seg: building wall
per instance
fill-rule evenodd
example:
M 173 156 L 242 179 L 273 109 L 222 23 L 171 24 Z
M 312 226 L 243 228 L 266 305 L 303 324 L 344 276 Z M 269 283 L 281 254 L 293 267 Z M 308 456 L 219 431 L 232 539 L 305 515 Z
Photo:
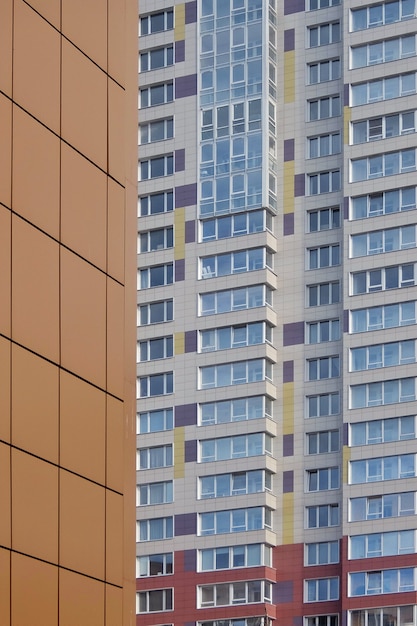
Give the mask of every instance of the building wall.
M 415 335 L 416 81 L 416 4 L 409 0 L 365 3 L 361 0 L 231 0 L 163 3 L 143 1 L 140 14 L 140 46 L 138 259 L 137 622 L 221 626 L 259 626 L 273 620 L 284 626 L 402 626 L 417 620 L 415 598 L 416 510 Z M 232 554 L 255 543 L 271 547 L 272 559 L 254 563 L 232 560 Z M 256 527 L 227 523 L 260 506 L 272 519 Z M 248 443 L 252 435 L 263 435 L 270 444 L 254 453 Z M 262 582 L 271 594 L 250 596 L 247 582 Z M 245 402 L 259 395 L 266 399 L 260 413 L 252 412 Z M 265 323 L 263 338 L 248 340 L 252 323 Z M 262 119 L 257 127 L 248 105 L 259 98 Z M 253 471 L 272 481 L 253 487 L 246 472 Z M 258 229 L 247 227 L 258 209 L 267 217 Z M 265 362 L 265 372 L 245 377 L 257 359 Z M 172 193 L 165 205 L 150 205 L 161 191 Z M 249 299 L 253 287 L 266 288 L 266 299 Z M 259 248 L 266 249 L 263 264 L 250 263 Z M 257 197 L 255 169 L 260 165 L 262 185 Z M 235 401 L 242 401 L 242 412 L 226 413 Z M 158 88 L 173 84 L 161 104 Z M 235 486 L 244 475 L 248 479 L 242 488 Z
M 77 1 L 5 0 L 0 7 L 1 36 L 0 103 L 1 146 L 0 151 L 0 363 L 0 441 L 1 485 L 0 542 L 0 622 L 5 625 L 127 625 L 133 623 L 133 477 L 134 301 L 135 139 L 136 55 L 135 3 L 100 0 L 86 3 Z

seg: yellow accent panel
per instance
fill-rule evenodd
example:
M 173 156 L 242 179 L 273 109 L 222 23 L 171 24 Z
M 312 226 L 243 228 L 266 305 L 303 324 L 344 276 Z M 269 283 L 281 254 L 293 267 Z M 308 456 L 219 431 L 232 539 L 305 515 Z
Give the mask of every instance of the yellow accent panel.
M 185 427 L 177 427 L 174 431 L 174 478 L 184 478 L 185 470 Z
M 294 431 L 294 383 L 292 382 L 290 383 L 285 383 L 283 386 L 283 434 L 292 434 Z
M 349 135 L 351 116 L 351 111 L 350 107 L 344 107 L 344 144 L 349 144 Z
M 283 496 L 283 509 L 282 513 L 283 527 L 283 533 L 282 540 L 283 544 L 294 544 L 294 493 L 284 493 Z
M 295 102 L 295 51 L 289 51 L 284 54 L 284 104 Z
M 351 450 L 348 446 L 344 446 L 343 449 L 343 483 L 346 484 L 348 483 L 348 467 L 351 456 Z
M 294 212 L 294 185 L 295 165 L 294 161 L 289 161 L 284 163 L 284 214 Z
M 174 338 L 174 351 L 175 355 L 184 354 L 185 350 L 185 333 L 183 332 L 176 332 Z
M 175 41 L 185 40 L 185 4 L 175 6 L 175 26 L 174 35 Z
M 175 210 L 175 216 L 174 223 L 175 229 L 174 256 L 175 260 L 184 259 L 185 257 L 185 208 L 180 208 Z

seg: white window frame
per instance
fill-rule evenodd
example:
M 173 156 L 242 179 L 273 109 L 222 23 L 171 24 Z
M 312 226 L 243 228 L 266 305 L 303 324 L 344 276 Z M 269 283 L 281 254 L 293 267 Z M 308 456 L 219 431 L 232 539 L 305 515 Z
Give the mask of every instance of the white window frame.
M 340 116 L 341 114 L 341 99 L 339 94 L 336 95 L 328 96 L 308 101 L 308 113 L 307 117 L 308 121 L 317 121 L 323 119 L 328 119 Z M 317 106 L 317 118 L 314 111 Z M 328 114 L 325 113 L 328 109 Z
M 339 451 L 340 447 L 340 434 L 338 429 L 331 429 L 333 430 L 319 431 L 306 433 L 306 455 L 312 455 L 325 454 Z
M 307 217 L 308 221 L 307 226 L 307 232 L 310 233 L 323 231 L 340 228 L 341 222 L 341 215 L 340 206 L 332 207 L 312 210 L 307 213 Z M 317 222 L 317 228 L 315 223 L 313 222 Z
M 398 4 L 398 10 L 399 20 L 394 20 L 390 19 L 385 10 L 387 2 L 380 3 L 366 7 L 350 10 L 350 32 L 356 32 L 363 30 L 394 23 L 415 17 L 415 13 L 414 11 L 410 14 L 403 12 L 403 0 L 396 0 L 395 4 Z M 365 14 L 365 26 L 357 28 L 354 28 L 354 14 L 360 12 Z M 379 18 L 377 13 L 380 8 L 381 14 Z M 394 2 L 389 2 L 390 6 L 394 4 Z
M 162 432 L 168 430 L 172 430 L 174 427 L 174 417 L 172 408 L 168 408 L 164 409 L 159 409 L 137 413 L 137 425 L 136 434 L 146 434 L 156 432 Z M 158 417 L 158 423 L 161 422 L 162 428 L 158 427 L 159 428 L 152 427 L 152 422 L 156 422 L 156 417 Z
M 142 36 L 166 31 L 174 29 L 174 9 L 170 8 L 163 11 L 157 11 L 144 16 L 140 16 L 139 25 L 139 35 Z M 162 28 L 153 28 L 152 18 L 161 17 L 163 22 Z
M 304 603 L 316 602 L 320 602 L 338 600 L 340 592 L 339 589 L 340 582 L 339 581 L 339 577 L 331 577 L 327 578 L 310 579 L 304 580 Z
M 138 315 L 137 326 L 145 326 L 173 321 L 174 317 L 173 308 L 173 299 L 166 299 L 168 300 L 156 301 L 146 304 L 138 306 Z M 152 313 L 156 311 L 157 306 L 163 309 L 162 311 L 163 315 L 162 319 L 158 319 L 157 321 L 153 321 Z
M 167 517 L 155 518 L 143 520 L 138 520 L 136 523 L 136 542 L 160 541 L 166 539 L 172 539 L 174 535 L 174 519 L 171 515 Z M 153 525 L 157 525 L 162 527 L 162 536 L 156 537 L 151 530 Z
M 305 526 L 306 529 L 313 529 L 335 527 L 340 526 L 340 509 L 339 504 L 326 504 L 322 505 L 317 505 L 306 507 L 305 511 L 306 515 Z M 311 525 L 310 521 L 310 514 L 314 512 L 316 523 Z M 325 522 L 322 525 L 321 521 Z
M 304 562 L 305 566 L 325 565 L 339 563 L 340 559 L 339 554 L 339 540 L 335 540 L 331 541 L 306 543 L 304 547 Z M 337 554 L 333 555 L 336 550 Z
M 414 271 L 416 266 L 413 262 L 405 264 L 379 268 L 372 270 L 362 271 L 351 274 L 351 295 L 357 295 L 392 289 L 406 288 L 415 285 Z M 365 289 L 364 291 L 355 290 L 355 279 L 359 279 L 361 276 Z M 396 281 L 396 286 L 387 286 L 387 284 L 391 285 L 394 277 Z
M 173 567 L 174 563 L 174 552 L 168 552 L 166 553 L 155 554 L 136 557 L 136 578 L 170 575 L 174 573 Z M 153 574 L 152 565 L 153 562 L 160 564 L 161 571 L 155 571 Z
M 142 290 L 147 289 L 170 285 L 174 283 L 174 266 L 172 262 L 170 263 L 161 264 L 139 269 L 138 272 L 138 289 Z M 158 276 L 162 271 L 162 282 L 154 283 L 151 281 L 155 280 L 154 276 Z
M 145 483 L 137 485 L 137 506 L 154 506 L 162 504 L 172 503 L 174 500 L 174 484 L 172 479 L 168 481 L 164 481 Z
M 321 343 L 326 343 L 340 340 L 341 336 L 341 324 L 339 318 L 332 318 L 332 319 L 309 322 L 306 323 L 306 343 L 313 345 Z
M 166 213 L 174 210 L 174 197 L 173 190 L 168 190 L 155 193 L 140 197 L 138 204 L 140 207 L 139 217 L 144 217 L 150 215 L 154 215 Z M 152 207 L 153 200 L 159 198 L 163 200 L 160 206 L 159 203 L 156 207 Z M 162 206 L 162 210 L 158 209 Z M 156 208 L 159 210 L 152 210 Z
M 140 377 L 137 380 L 137 398 L 154 397 L 164 395 L 172 394 L 174 387 L 174 375 L 172 371 L 170 372 L 158 373 L 151 375 Z M 156 394 L 152 393 L 152 384 L 156 382 L 156 378 L 159 378 L 162 383 L 162 392 Z
M 392 99 L 409 95 L 416 93 L 416 82 L 417 72 L 410 72 L 390 77 L 376 79 L 374 80 L 355 84 L 351 84 L 350 101 L 352 107 L 370 103 Z
M 171 154 L 160 155 L 139 161 L 138 174 L 138 181 L 151 180 L 158 178 L 166 177 L 174 174 L 174 156 L 172 152 Z M 159 171 L 155 174 L 152 169 L 156 166 L 157 162 L 162 164 L 162 174 Z
M 219 424 L 263 418 L 268 418 L 272 419 L 272 402 L 270 398 L 266 396 L 250 396 L 243 398 L 238 398 L 227 400 L 223 400 L 200 404 L 198 412 L 198 426 L 207 426 Z
M 311 395 L 306 397 L 306 417 L 309 419 L 313 419 L 317 417 L 324 417 L 340 414 L 340 395 L 338 391 L 330 393 Z M 313 407 L 313 402 L 316 406 L 317 410 L 314 414 L 310 414 Z M 326 404 L 327 406 L 326 412 L 324 410 Z
M 399 212 L 412 210 L 416 208 L 416 187 L 404 187 L 375 193 L 362 196 L 352 197 L 350 203 L 350 220 L 365 219 Z M 410 204 L 411 196 L 414 197 Z M 406 197 L 410 194 L 410 198 Z
M 198 535 L 203 536 L 244 532 L 250 530 L 272 529 L 272 510 L 266 507 L 251 507 L 247 508 L 198 513 Z
M 341 75 L 341 63 L 340 58 L 335 58 L 333 59 L 328 59 L 308 64 L 308 85 L 313 85 L 340 79 Z
M 364 421 L 350 424 L 349 431 L 349 446 L 352 447 L 356 446 L 369 445 L 414 439 L 417 437 L 416 416 L 413 415 L 406 416 L 394 417 L 368 421 Z
M 349 521 L 365 521 L 379 519 L 386 519 L 411 515 L 415 515 L 416 511 L 416 492 L 404 492 L 372 496 L 368 496 L 355 498 L 351 498 L 349 502 Z M 356 515 L 352 512 L 354 507 L 359 507 L 364 511 L 360 514 L 359 508 Z M 412 501 L 412 507 L 410 508 L 411 502 L 406 501 Z M 407 504 L 407 508 L 403 505 Z
M 311 26 L 308 29 L 308 47 L 311 48 L 319 47 L 321 46 L 339 42 L 341 37 L 340 32 L 340 21 L 335 21 L 333 22 L 325 23 L 317 25 Z M 312 34 L 316 32 L 317 30 L 317 43 L 312 44 Z
M 416 399 L 415 386 L 415 377 L 396 379 L 372 383 L 367 383 L 350 386 L 350 409 L 362 408 L 413 401 Z M 356 401 L 353 399 L 356 392 L 360 395 Z M 409 392 L 412 385 L 415 391 L 411 394 Z M 359 401 L 364 404 L 356 404 Z
M 168 588 L 164 589 L 154 589 L 147 591 L 136 591 L 136 614 L 146 614 L 156 612 L 172 611 L 174 608 L 173 600 L 174 598 L 174 588 Z M 155 594 L 160 594 L 162 602 L 160 608 L 151 611 L 149 607 L 151 602 L 152 594 L 155 596 Z M 140 610 L 140 606 L 142 598 L 146 606 L 144 610 Z
M 167 81 L 166 83 L 155 84 L 139 89 L 139 109 L 147 108 L 164 104 L 174 101 L 174 86 L 173 81 Z M 153 98 L 158 92 L 157 90 L 162 89 L 162 99 L 154 103 Z
M 154 48 L 145 51 L 141 51 L 139 55 L 139 61 L 140 72 L 145 72 L 152 71 L 168 67 L 174 65 L 174 47 L 172 43 L 168 45 Z M 160 62 L 159 57 L 160 53 L 162 53 L 162 63 Z M 158 59 L 155 63 L 154 59 Z
M 143 362 L 164 359 L 172 357 L 174 356 L 173 334 L 168 336 L 160 337 L 138 342 L 137 345 L 137 362 Z M 158 356 L 152 356 L 152 351 L 156 343 L 162 349 L 158 352 Z
M 307 175 L 307 187 L 309 196 L 313 196 L 340 191 L 341 187 L 341 172 L 339 168 L 334 170 L 312 173 Z

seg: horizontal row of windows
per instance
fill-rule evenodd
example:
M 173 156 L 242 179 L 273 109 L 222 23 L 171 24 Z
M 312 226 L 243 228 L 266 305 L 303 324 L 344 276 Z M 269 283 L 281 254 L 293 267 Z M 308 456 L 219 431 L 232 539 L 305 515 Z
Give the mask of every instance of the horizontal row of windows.
M 272 475 L 264 470 L 252 470 L 247 472 L 238 472 L 230 474 L 223 474 L 201 477 L 199 481 L 199 495 L 200 499 L 215 498 L 256 493 L 272 490 Z M 354 461 L 350 462 L 350 484 L 357 484 L 406 478 L 415 476 L 415 455 L 411 454 Z M 340 488 L 340 471 L 338 467 L 313 469 L 306 472 L 306 492 L 314 492 L 331 490 Z M 169 503 L 173 501 L 173 485 L 172 481 L 141 484 L 138 489 L 138 506 L 153 504 Z M 140 462 L 149 463 L 152 458 L 152 449 L 145 449 L 143 456 L 139 456 Z M 158 463 L 163 463 L 166 458 L 166 450 L 159 451 Z M 167 446 L 170 455 L 173 447 Z M 312 509 L 308 515 L 316 515 Z M 150 467 L 158 467 L 158 464 Z
M 206 389 L 254 382 L 268 380 L 272 381 L 272 363 L 266 359 L 254 359 L 251 360 L 225 364 L 201 367 L 199 372 L 200 376 L 200 380 L 199 389 Z
M 387 100 L 416 93 L 416 73 L 412 72 L 373 80 L 357 84 L 351 86 L 351 105 L 356 106 L 381 101 Z
M 350 408 L 354 409 L 361 408 L 413 401 L 416 399 L 415 384 L 415 378 L 405 378 L 372 383 L 368 383 L 350 386 Z
M 412 401 L 416 399 L 415 384 L 415 378 L 403 378 L 378 382 L 355 385 L 350 386 L 350 408 L 354 409 Z M 204 389 L 241 384 L 265 380 L 272 380 L 272 365 L 267 359 L 257 359 L 250 361 L 246 361 L 216 366 L 210 366 L 200 369 L 200 388 Z M 137 398 L 150 397 L 173 393 L 173 371 L 141 377 L 137 381 Z M 327 393 L 307 396 L 306 401 L 306 418 L 312 418 L 339 414 L 340 410 L 340 392 Z M 202 410 L 202 423 L 216 423 L 210 420 L 218 419 L 218 414 L 214 408 L 217 403 L 211 403 L 206 410 Z M 251 412 L 251 417 L 238 416 L 225 421 L 232 421 L 236 419 L 249 419 L 262 416 L 255 410 Z M 232 405 L 224 404 L 224 413 L 231 415 Z
M 391 456 L 353 461 L 349 463 L 350 471 L 350 484 L 358 484 L 414 477 L 416 474 L 416 459 L 414 454 L 405 454 L 403 455 Z
M 217 548 L 210 548 L 199 550 L 197 565 L 198 571 L 213 571 L 227 569 L 233 569 L 245 567 L 266 566 L 272 566 L 272 550 L 270 546 L 258 543 L 254 544 L 230 546 L 224 546 Z M 169 575 L 173 573 L 173 552 L 168 553 L 155 554 L 137 557 L 136 561 L 137 577 L 152 576 Z
M 264 433 L 255 433 L 251 434 L 237 435 L 225 437 L 200 441 L 199 448 L 199 461 L 203 463 L 225 460 L 262 455 L 267 454 L 272 454 L 272 437 Z
M 235 533 L 272 528 L 272 511 L 264 507 L 245 508 L 208 512 L 198 514 L 198 536 Z M 394 518 L 415 515 L 416 511 L 416 492 L 401 492 L 381 495 L 351 498 L 349 502 L 348 515 L 349 522 L 365 521 Z M 305 510 L 305 529 L 313 529 L 333 527 L 340 525 L 340 513 L 339 504 L 335 503 L 307 506 Z M 157 541 L 172 538 L 174 533 L 174 521 L 172 516 L 137 521 L 137 542 Z M 320 564 L 314 561 L 320 559 L 320 544 L 312 544 L 315 548 L 307 549 L 306 564 Z M 327 558 L 336 558 L 335 545 L 328 546 Z M 363 546 L 363 539 L 357 539 L 358 546 Z M 359 547 L 354 547 L 354 554 L 358 554 Z M 397 541 L 398 546 L 403 545 Z
M 209 585 L 204 585 L 197 587 L 198 597 L 198 608 L 209 607 L 235 605 L 264 602 L 268 603 L 272 603 L 272 584 L 266 581 L 257 580 L 253 581 L 247 581 Z
M 233 348 L 244 347 L 261 344 L 267 342 L 272 344 L 272 327 L 264 322 L 255 322 L 251 323 L 199 331 L 199 351 L 204 352 L 208 352 Z
M 272 602 L 272 584 L 262 580 L 249 581 L 197 586 L 197 608 L 238 605 L 251 603 Z M 397 569 L 355 573 L 349 573 L 349 597 L 409 591 L 415 590 L 415 568 L 401 568 Z M 136 613 L 140 614 L 173 610 L 173 588 L 136 592 Z M 306 580 L 304 582 L 304 602 L 321 602 L 339 599 L 339 577 Z M 382 622 L 383 617 L 400 614 L 401 624 L 414 623 L 402 621 L 409 618 L 413 619 L 413 606 L 382 609 L 352 611 L 352 625 L 365 624 L 364 619 L 375 613 L 378 620 L 367 621 L 367 625 L 378 626 L 386 623 L 397 624 L 398 621 Z M 337 616 L 306 617 L 303 622 L 307 626 L 338 626 Z M 258 626 L 264 622 L 260 617 L 246 620 L 222 620 L 218 622 L 203 622 L 204 625 L 219 625 L 224 626 L 225 622 L 233 626 Z
M 392 289 L 409 287 L 415 285 L 414 270 L 414 264 L 404 264 L 390 267 L 379 268 L 366 271 L 356 272 L 351 275 L 351 294 L 354 295 L 377 292 Z
M 381 419 L 350 424 L 350 430 L 349 445 L 354 446 L 368 445 L 413 439 L 416 437 L 416 416 L 403 416 L 400 417 Z
M 350 63 L 350 69 L 361 68 L 376 64 L 388 62 L 413 56 L 416 54 L 416 38 L 414 34 L 391 39 L 371 43 L 351 48 Z
M 201 112 L 201 140 L 205 141 L 233 135 L 237 135 L 261 129 L 261 99 L 255 99 L 244 102 L 233 103 L 233 105 L 223 105 L 211 108 L 204 108 Z
M 352 31 L 357 31 L 397 22 L 415 17 L 415 0 L 391 0 L 362 8 L 351 9 L 351 22 L 350 26 Z
M 200 266 L 201 278 L 205 279 L 215 277 L 231 275 L 238 273 L 253 271 L 266 268 L 273 269 L 273 256 L 271 252 L 265 248 L 256 248 L 247 250 L 240 250 L 235 252 L 216 255 L 211 256 L 200 259 Z
M 198 551 L 197 571 L 210 571 L 272 565 L 272 548 L 264 544 L 249 544 L 204 549 Z M 384 532 L 351 536 L 349 540 L 349 559 L 371 558 L 415 553 L 416 549 L 416 530 L 403 530 L 399 531 Z M 173 552 L 136 557 L 137 577 L 168 575 L 173 574 Z M 305 564 L 309 566 L 330 564 L 339 562 L 339 540 L 313 543 L 306 543 L 305 548 Z
M 415 340 L 405 340 L 398 342 L 394 342 L 383 344 L 377 344 L 369 346 L 354 348 L 350 350 L 350 371 L 360 371 L 387 367 L 416 362 L 416 351 Z
M 376 117 L 365 120 L 352 123 L 351 128 L 351 140 L 353 144 L 357 144 L 379 140 L 398 136 L 415 132 L 415 111 L 408 111 L 408 112 Z
M 350 218 L 352 220 L 391 214 L 416 208 L 416 187 L 406 187 L 387 191 L 374 193 L 362 196 L 351 198 L 350 211 Z
M 244 398 L 239 398 L 231 400 L 222 400 L 215 402 L 204 403 L 199 405 L 199 424 L 204 426 L 230 422 L 250 420 L 267 417 L 272 418 L 272 403 L 269 397 L 263 396 L 252 396 Z M 137 414 L 137 434 L 144 434 L 173 429 L 174 425 L 173 414 L 173 408 L 168 409 L 154 410 Z
M 416 247 L 416 224 L 398 227 L 352 235 L 350 239 L 350 254 L 351 258 L 356 258 L 362 256 L 367 256 L 389 252 L 402 250 Z
M 199 486 L 199 498 L 204 499 L 218 498 L 231 496 L 244 495 L 272 490 L 272 474 L 264 470 L 251 470 L 246 472 L 238 472 L 227 474 L 221 474 L 201 477 L 198 482 Z
M 351 161 L 350 182 L 355 182 L 409 172 L 416 170 L 416 150 L 414 148 L 357 159 Z

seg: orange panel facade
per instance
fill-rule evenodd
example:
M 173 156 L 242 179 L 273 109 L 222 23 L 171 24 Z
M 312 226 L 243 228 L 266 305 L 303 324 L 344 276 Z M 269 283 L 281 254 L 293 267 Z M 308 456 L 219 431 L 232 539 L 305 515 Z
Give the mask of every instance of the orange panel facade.
M 0 7 L 0 233 L 0 617 L 1 626 L 130 626 L 135 623 L 135 437 L 134 433 L 135 407 L 137 112 L 137 6 L 132 0 L 3 0 Z

